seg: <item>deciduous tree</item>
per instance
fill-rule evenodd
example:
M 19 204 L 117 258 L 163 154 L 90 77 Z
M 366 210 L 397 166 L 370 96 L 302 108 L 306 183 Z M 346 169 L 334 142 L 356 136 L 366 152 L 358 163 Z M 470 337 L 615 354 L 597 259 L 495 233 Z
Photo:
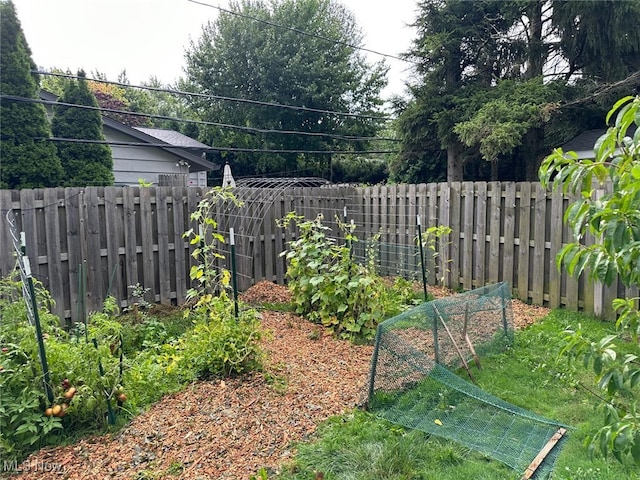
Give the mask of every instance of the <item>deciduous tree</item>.
M 370 65 L 353 45 L 361 45 L 362 36 L 351 13 L 334 0 L 279 0 L 267 3 L 259 0 L 244 0 L 229 7 L 234 13 L 221 12 L 217 19 L 205 26 L 199 39 L 192 43 L 186 54 L 186 87 L 201 93 L 322 110 L 368 115 L 376 114 L 382 103 L 379 93 L 385 84 L 386 67 L 382 63 Z M 315 111 L 286 109 L 270 106 L 222 101 L 198 100 L 193 103 L 204 120 L 265 129 L 361 136 L 373 136 L 382 122 L 370 118 L 342 116 Z M 207 129 L 200 138 L 213 145 L 259 149 L 310 150 L 366 149 L 366 143 L 319 136 L 268 134 L 256 134 L 225 129 Z M 331 156 L 289 153 L 253 153 L 231 155 L 234 172 L 240 175 L 308 169 L 328 176 Z

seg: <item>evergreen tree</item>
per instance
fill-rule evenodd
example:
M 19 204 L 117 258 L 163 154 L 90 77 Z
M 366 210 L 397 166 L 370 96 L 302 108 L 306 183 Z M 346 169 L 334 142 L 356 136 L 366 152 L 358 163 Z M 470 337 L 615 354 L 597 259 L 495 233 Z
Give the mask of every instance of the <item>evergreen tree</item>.
M 114 180 L 112 154 L 108 145 L 83 143 L 60 142 L 56 145 L 58 154 L 65 172 L 65 185 L 70 186 L 103 186 L 112 185 Z M 97 110 L 90 110 L 64 106 L 56 106 L 52 123 L 52 130 L 55 137 L 89 140 L 104 140 L 102 116 Z M 97 107 L 97 100 L 90 90 L 83 71 L 78 72 L 79 80 L 69 80 L 66 84 L 60 102 Z
M 412 86 L 413 98 L 400 113 L 399 127 L 403 153 L 391 173 L 432 172 L 428 167 L 447 152 L 447 180 L 535 180 L 539 162 L 552 146 L 563 143 L 580 129 L 593 128 L 592 119 L 600 119 L 603 113 L 597 104 L 606 105 L 609 97 L 635 92 L 640 88 L 640 31 L 640 2 L 541 0 L 479 0 L 472 2 L 461 0 L 421 0 L 418 4 L 417 37 L 408 56 L 416 62 L 421 82 Z M 417 182 L 433 178 L 411 178 Z M 413 165 L 401 165 L 407 160 Z
M 62 169 L 53 144 L 42 140 L 50 137 L 50 129 L 44 108 L 41 104 L 18 101 L 2 98 L 0 102 L 0 188 L 14 189 L 52 187 L 59 186 L 62 178 Z M 39 90 L 39 78 L 31 72 L 36 67 L 16 13 L 14 5 L 11 1 L 0 1 L 0 94 L 37 99 Z

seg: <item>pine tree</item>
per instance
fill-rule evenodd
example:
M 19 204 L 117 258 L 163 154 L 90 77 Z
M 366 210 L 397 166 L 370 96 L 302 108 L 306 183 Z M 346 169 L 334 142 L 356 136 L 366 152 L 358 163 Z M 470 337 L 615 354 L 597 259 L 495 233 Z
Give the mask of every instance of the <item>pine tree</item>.
M 63 172 L 53 144 L 42 139 L 50 138 L 50 129 L 44 108 L 41 104 L 18 101 L 3 98 L 0 102 L 0 188 L 14 189 L 52 187 L 60 185 Z M 39 78 L 31 72 L 36 67 L 16 13 L 14 5 L 11 1 L 0 1 L 0 94 L 37 99 L 39 90 Z
M 114 181 L 112 153 L 108 145 L 83 143 L 59 142 L 56 146 L 65 174 L 66 186 L 103 186 L 112 185 Z M 87 140 L 104 140 L 102 116 L 98 111 L 65 106 L 56 106 L 52 123 L 52 131 L 56 137 Z M 79 80 L 69 80 L 66 84 L 60 101 L 65 103 L 98 107 L 96 99 L 90 90 L 83 71 L 79 71 Z

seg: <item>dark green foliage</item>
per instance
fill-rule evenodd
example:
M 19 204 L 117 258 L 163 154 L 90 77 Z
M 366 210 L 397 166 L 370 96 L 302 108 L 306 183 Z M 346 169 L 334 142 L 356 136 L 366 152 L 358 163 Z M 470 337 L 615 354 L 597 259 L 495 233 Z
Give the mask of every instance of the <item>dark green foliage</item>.
M 386 163 L 383 159 L 355 157 L 348 157 L 338 158 L 332 162 L 332 181 L 336 183 L 354 183 L 370 185 L 382 183 L 388 178 L 388 168 Z
M 109 145 L 62 142 L 56 144 L 59 157 L 65 172 L 65 186 L 105 186 L 112 185 L 114 180 L 111 150 Z M 56 106 L 52 123 L 52 130 L 55 137 L 88 140 L 104 140 L 102 119 L 100 113 L 96 110 L 90 110 L 64 106 Z M 84 77 L 84 72 L 79 72 L 80 80 L 67 80 L 60 102 L 97 107 L 98 104 Z
M 54 145 L 42 140 L 51 136 L 44 106 L 35 103 L 17 102 L 3 99 L 0 104 L 0 188 L 16 189 L 50 187 L 58 186 L 62 178 L 62 170 Z M 39 78 L 30 71 L 36 67 L 31 57 L 31 52 L 25 38 L 12 1 L 1 1 L 0 6 L 0 33 L 1 37 L 0 52 L 0 94 L 31 98 L 38 98 Z
M 574 241 L 565 245 L 556 258 L 557 268 L 563 267 L 576 278 L 583 274 L 608 285 L 619 279 L 626 285 L 639 285 L 640 275 L 637 267 L 640 256 L 640 220 L 638 213 L 640 206 L 640 97 L 624 97 L 617 102 L 606 117 L 606 122 L 613 125 L 594 144 L 595 159 L 579 159 L 575 153 L 557 149 L 544 162 L 539 172 L 544 186 L 550 186 L 572 194 L 577 198 L 566 212 L 565 219 L 573 233 Z M 613 456 L 622 463 L 631 459 L 640 467 L 640 419 L 638 396 L 640 389 L 640 377 L 638 339 L 640 335 L 640 313 L 637 307 L 638 297 L 627 296 L 613 301 L 613 308 L 617 313 L 617 332 L 603 337 L 598 341 L 590 340 L 579 325 L 566 332 L 566 343 L 562 351 L 572 360 L 582 360 L 584 368 L 592 368 L 597 380 L 604 417 L 604 426 L 590 438 L 589 447 L 591 451 Z M 629 335 L 633 339 L 634 348 L 624 355 L 620 351 Z M 602 240 L 591 245 L 584 245 L 583 239 L 587 233 Z M 592 185 L 603 185 L 610 181 L 610 192 L 603 188 L 598 192 Z M 631 126 L 638 128 L 632 138 Z
M 403 140 L 401 157 L 392 166 L 392 176 L 401 179 L 407 176 L 413 181 L 430 181 L 435 176 L 429 162 L 437 162 L 442 170 L 446 166 L 448 180 L 535 180 L 537 167 L 550 148 L 569 139 L 580 130 L 601 127 L 593 121 L 600 118 L 611 95 L 625 95 L 640 88 L 640 79 L 636 74 L 640 67 L 640 4 L 636 1 L 602 1 L 594 2 L 547 0 L 523 1 L 502 1 L 424 0 L 419 3 L 418 18 L 415 24 L 419 32 L 408 55 L 417 62 L 416 70 L 421 79 L 411 87 L 412 98 L 406 106 L 400 108 L 399 135 Z
M 382 101 L 378 95 L 385 84 L 385 66 L 381 64 L 369 65 L 358 51 L 346 44 L 360 44 L 362 36 L 348 10 L 332 0 L 285 0 L 270 2 L 247 0 L 231 5 L 230 9 L 243 15 L 234 15 L 221 12 L 216 20 L 206 25 L 201 36 L 187 51 L 186 84 L 182 87 L 203 93 L 326 110 L 364 114 L 375 114 Z M 374 136 L 380 127 L 381 121 L 239 103 L 194 99 L 194 104 L 203 120 L 261 128 L 347 135 Z M 313 150 L 365 150 L 367 144 L 316 136 L 269 134 L 253 134 L 225 129 L 209 128 L 201 132 L 200 140 L 212 145 L 268 149 Z M 226 158 L 237 175 L 304 170 L 305 174 L 329 176 L 330 156 L 325 154 L 286 154 L 255 153 L 251 154 L 229 154 Z M 244 15 L 301 30 L 330 39 L 326 40 L 252 20 Z

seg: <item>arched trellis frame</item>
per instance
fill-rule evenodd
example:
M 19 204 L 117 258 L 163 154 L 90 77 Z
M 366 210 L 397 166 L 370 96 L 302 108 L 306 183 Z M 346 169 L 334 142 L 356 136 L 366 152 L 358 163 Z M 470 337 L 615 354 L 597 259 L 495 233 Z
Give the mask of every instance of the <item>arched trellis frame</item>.
M 311 220 L 322 214 L 324 218 L 324 223 L 331 228 L 331 234 L 337 238 L 343 237 L 337 225 L 337 218 L 344 219 L 353 209 L 353 189 L 345 186 L 334 186 L 317 179 L 288 179 L 269 179 L 238 184 L 232 191 L 239 204 L 229 201 L 221 202 L 216 209 L 217 232 L 225 238 L 225 243 L 219 246 L 221 255 L 217 267 L 231 270 L 231 253 L 229 233 L 230 229 L 234 230 L 238 288 L 241 292 L 260 280 L 270 280 L 281 284 L 285 282 L 286 263 L 280 252 L 286 250 L 288 242 L 297 238 L 298 232 L 294 225 L 285 229 L 277 226 L 276 221 L 292 211 Z

